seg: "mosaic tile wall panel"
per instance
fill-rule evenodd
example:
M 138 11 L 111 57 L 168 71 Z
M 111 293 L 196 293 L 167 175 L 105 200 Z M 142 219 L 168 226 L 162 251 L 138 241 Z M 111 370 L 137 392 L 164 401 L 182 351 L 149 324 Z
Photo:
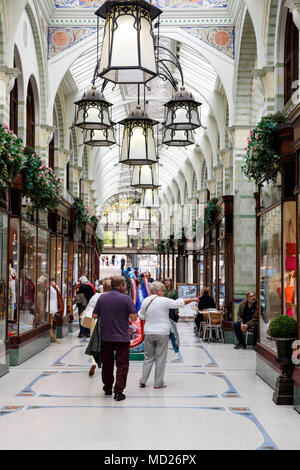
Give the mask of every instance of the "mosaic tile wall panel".
M 235 57 L 235 28 L 231 26 L 226 27 L 226 26 L 219 27 L 213 26 L 203 26 L 201 27 L 183 27 L 182 29 L 195 37 L 200 40 L 212 46 L 221 52 L 234 59 Z
M 208 8 L 206 9 L 215 8 L 219 8 L 223 9 L 228 7 L 230 1 L 218 0 L 154 0 L 152 3 L 158 7 L 163 9 L 164 8 Z M 55 4 L 56 8 L 96 8 L 100 6 L 104 3 L 104 0 L 56 0 Z
M 55 56 L 59 53 L 71 47 L 80 42 L 84 39 L 96 33 L 96 27 L 77 27 L 73 27 L 69 28 L 63 27 L 48 27 L 48 57 L 49 59 Z
M 215 48 L 221 52 L 234 59 L 235 57 L 235 28 L 223 26 L 222 27 L 210 26 L 205 26 L 201 27 L 182 27 L 182 29 L 196 38 Z M 96 32 L 96 27 L 48 27 L 48 57 L 49 59 L 55 56 L 59 53 L 73 46 Z

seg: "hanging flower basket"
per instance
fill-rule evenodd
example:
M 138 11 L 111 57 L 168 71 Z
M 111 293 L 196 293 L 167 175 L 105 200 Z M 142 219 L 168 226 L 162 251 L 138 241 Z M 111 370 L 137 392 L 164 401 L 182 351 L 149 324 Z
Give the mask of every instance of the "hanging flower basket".
M 157 249 L 158 253 L 163 253 L 164 251 L 164 242 L 163 240 L 158 244 Z
M 22 171 L 24 188 L 23 190 L 23 194 L 26 199 L 30 199 L 34 206 L 40 209 L 52 211 L 56 209 L 59 203 L 62 190 L 62 182 L 60 178 L 56 177 L 52 169 L 47 166 L 40 157 L 36 154 L 32 148 L 26 147 L 24 151 L 25 158 L 24 159 L 24 163 Z
M 80 198 L 75 198 L 73 204 L 75 220 L 75 225 L 76 227 L 82 229 L 80 230 L 85 230 L 86 226 L 90 219 L 90 210 L 84 203 Z
M 217 214 L 217 210 L 216 206 L 218 201 L 218 198 L 214 198 L 209 201 L 208 201 L 206 206 L 204 210 L 204 224 L 206 229 L 211 229 L 214 225 L 216 221 Z
M 22 139 L 16 136 L 9 128 L 7 124 L 0 121 L 0 180 L 6 181 L 11 184 L 17 179 L 19 174 L 23 167 L 24 161 L 24 150 L 23 143 Z
M 262 119 L 255 128 L 251 130 L 248 139 L 248 145 L 245 149 L 246 153 L 243 158 L 244 158 L 245 163 L 242 167 L 242 171 L 250 181 L 253 181 L 257 184 L 261 182 L 264 178 L 267 182 L 276 180 L 277 175 L 279 168 L 280 156 L 277 151 L 276 146 L 276 131 L 279 125 L 288 121 L 285 115 L 281 113 L 276 113 L 276 114 L 263 117 Z
M 94 223 L 97 228 L 98 223 L 98 219 L 95 215 L 91 215 L 90 218 L 90 222 Z

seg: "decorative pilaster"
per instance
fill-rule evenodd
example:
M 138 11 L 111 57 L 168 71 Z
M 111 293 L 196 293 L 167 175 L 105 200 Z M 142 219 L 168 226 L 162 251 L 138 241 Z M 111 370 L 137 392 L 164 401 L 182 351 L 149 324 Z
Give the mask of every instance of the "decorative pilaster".
M 37 152 L 39 149 L 39 154 L 41 158 L 45 161 L 46 164 L 49 164 L 49 144 L 53 138 L 53 134 L 55 130 L 55 127 L 47 125 L 41 125 L 40 127 L 39 134 L 37 134 L 37 140 L 40 144 L 38 149 L 36 148 Z
M 250 129 L 243 126 L 231 128 L 232 139 L 233 143 L 233 164 L 234 180 L 233 184 L 234 206 L 234 278 L 234 303 L 236 312 L 239 302 L 244 299 L 247 291 L 256 289 L 256 219 L 254 194 L 255 190 L 255 185 L 248 180 L 241 172 L 241 168 L 244 162 L 242 157 L 244 156 Z
M 0 119 L 9 125 L 9 103 L 10 93 L 13 88 L 15 80 L 20 73 L 19 69 L 15 68 L 10 68 L 4 65 L 0 65 Z

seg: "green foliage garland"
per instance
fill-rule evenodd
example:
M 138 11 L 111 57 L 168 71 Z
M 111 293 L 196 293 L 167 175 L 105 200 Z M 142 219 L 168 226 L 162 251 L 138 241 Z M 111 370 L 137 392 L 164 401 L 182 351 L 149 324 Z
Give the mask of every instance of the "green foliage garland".
M 9 128 L 7 124 L 0 121 L 0 179 L 12 183 L 16 179 L 23 167 L 24 157 L 24 150 L 23 143 L 22 139 L 16 136 Z
M 279 125 L 287 121 L 285 114 L 277 113 L 262 118 L 255 128 L 251 130 L 248 139 L 248 145 L 245 149 L 246 153 L 243 158 L 244 158 L 245 163 L 242 167 L 242 172 L 246 175 L 249 180 L 253 180 L 257 185 L 262 179 L 266 178 L 266 181 L 275 181 L 277 172 L 274 172 L 271 176 L 270 173 L 279 168 L 280 156 L 276 153 L 274 137 L 274 133 Z
M 297 336 L 297 321 L 294 319 L 286 315 L 281 315 L 275 318 L 274 318 L 270 325 L 269 329 L 271 337 L 276 338 L 296 338 Z
M 30 199 L 35 207 L 52 211 L 56 209 L 59 203 L 62 189 L 62 181 L 57 177 L 55 175 L 52 168 L 49 168 L 35 152 L 32 148 L 26 147 L 24 151 L 24 165 L 22 170 L 24 187 L 24 196 L 28 199 Z

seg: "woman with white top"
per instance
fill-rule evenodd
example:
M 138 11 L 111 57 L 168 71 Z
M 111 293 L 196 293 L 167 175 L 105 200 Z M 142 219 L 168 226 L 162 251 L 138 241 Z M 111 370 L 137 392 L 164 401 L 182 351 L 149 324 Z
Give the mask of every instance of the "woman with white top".
M 144 330 L 145 335 L 144 350 L 143 374 L 140 380 L 140 387 L 144 387 L 149 376 L 154 362 L 155 362 L 154 388 L 157 389 L 167 386 L 164 383 L 164 376 L 167 354 L 169 336 L 170 332 L 169 309 L 174 309 L 183 307 L 192 302 L 198 302 L 199 298 L 183 299 L 174 300 L 164 297 L 165 287 L 163 283 L 156 281 L 151 284 L 150 289 L 151 295 L 143 301 L 139 314 L 140 318 L 145 321 Z

